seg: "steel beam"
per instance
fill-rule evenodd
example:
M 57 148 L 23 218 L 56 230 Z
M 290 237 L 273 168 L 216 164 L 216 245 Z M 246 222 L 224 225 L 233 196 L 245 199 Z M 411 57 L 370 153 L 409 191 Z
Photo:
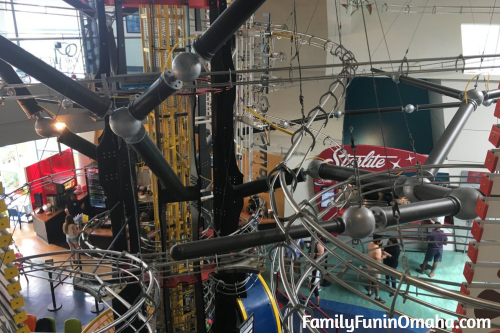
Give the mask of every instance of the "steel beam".
M 4 37 L 0 35 L 0 59 L 21 70 L 44 84 L 50 88 L 65 96 L 84 107 L 86 109 L 93 113 L 96 117 L 101 118 L 105 115 L 111 106 L 111 101 L 100 97 L 80 84 L 18 46 L 14 44 Z
M 442 164 L 444 163 L 456 140 L 460 134 L 468 119 L 477 106 L 473 101 L 469 103 L 463 103 L 459 108 L 429 155 L 424 165 L 431 165 Z M 424 171 L 429 175 L 435 176 L 439 170 L 439 168 L 431 168 Z
M 251 233 L 222 237 L 206 240 L 177 244 L 172 247 L 170 254 L 176 260 L 185 260 L 198 258 L 218 254 L 243 250 L 249 248 L 277 243 L 286 241 L 286 235 L 279 229 L 271 229 L 262 231 Z M 344 232 L 344 224 L 341 218 L 336 218 L 334 220 L 322 223 L 321 226 L 331 233 L 340 233 Z M 310 236 L 308 230 L 302 226 L 290 227 L 288 235 L 293 239 L 298 239 Z
M 266 0 L 254 0 L 250 1 L 246 0 L 235 0 L 224 11 L 201 36 L 201 37 L 194 42 L 193 47 L 200 56 L 207 61 L 211 59 L 214 55 L 234 34 L 257 10 Z

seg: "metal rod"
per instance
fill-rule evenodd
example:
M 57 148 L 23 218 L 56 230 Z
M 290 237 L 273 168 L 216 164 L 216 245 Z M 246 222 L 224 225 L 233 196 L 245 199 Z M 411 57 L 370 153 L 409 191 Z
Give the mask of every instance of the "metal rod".
M 99 96 L 72 79 L 63 74 L 49 65 L 18 46 L 14 44 L 4 37 L 0 35 L 0 59 L 2 59 L 11 65 L 23 71 L 49 87 L 81 105 L 98 117 L 103 117 L 107 112 L 111 105 L 110 101 Z
M 18 75 L 12 67 L 4 61 L 0 60 L 0 78 L 5 82 L 9 84 L 22 84 L 22 81 Z M 20 98 L 17 102 L 28 118 L 30 118 L 44 109 L 39 106 L 35 99 L 31 98 L 32 99 L 21 100 Z M 15 95 L 31 95 L 31 92 L 26 88 L 15 88 Z
M 397 78 L 400 82 L 420 88 L 442 94 L 453 98 L 460 99 L 461 95 L 462 95 L 462 91 L 437 84 L 427 81 L 406 76 L 407 75 L 399 75 Z M 383 71 L 378 69 L 372 68 L 371 71 L 375 73 L 386 73 Z
M 417 62 L 422 62 L 449 61 L 453 60 L 462 59 L 461 57 L 438 57 L 436 58 L 430 58 L 410 59 L 406 60 L 410 63 Z M 316 69 L 336 68 L 337 67 L 341 68 L 345 66 L 344 64 L 340 63 L 334 64 L 301 66 L 301 70 Z M 355 64 L 358 66 L 385 64 L 401 63 L 401 60 L 391 60 L 368 62 L 356 62 Z M 255 73 L 269 71 L 269 69 L 249 69 L 247 70 L 240 70 L 230 71 L 234 74 Z M 494 54 L 490 55 L 486 55 L 484 56 L 480 55 L 464 56 L 463 59 L 465 60 L 472 59 L 491 58 L 495 58 L 500 57 L 500 54 Z M 215 71 L 213 72 L 204 72 L 200 74 L 200 77 L 204 76 L 221 75 L 227 75 L 231 73 L 229 71 Z M 288 67 L 273 67 L 271 71 L 273 72 L 280 71 L 288 71 L 298 69 L 290 66 Z M 396 72 L 400 74 L 402 72 Z
M 195 200 L 200 196 L 200 194 L 196 187 L 185 187 L 180 180 L 156 145 L 148 134 L 144 132 L 145 136 L 142 139 L 136 142 L 127 143 L 144 159 L 145 163 L 158 178 L 165 188 L 163 192 L 171 198 L 176 202 Z
M 463 103 L 459 108 L 429 155 L 424 164 L 425 165 L 443 164 L 466 123 L 468 119 L 477 106 L 472 101 L 467 104 Z M 435 176 L 439 170 L 439 168 L 432 168 L 424 170 L 427 174 Z M 436 215 L 440 217 L 444 215 Z
M 193 47 L 198 54 L 205 60 L 210 60 L 214 55 L 234 34 L 257 10 L 266 0 L 255 0 L 251 1 L 245 0 L 235 0 L 224 11 L 196 41 L 194 42 Z

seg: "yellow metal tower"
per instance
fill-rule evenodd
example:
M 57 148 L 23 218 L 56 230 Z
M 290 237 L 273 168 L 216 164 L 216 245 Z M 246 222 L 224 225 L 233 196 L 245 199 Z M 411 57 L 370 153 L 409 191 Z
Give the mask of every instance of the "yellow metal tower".
M 186 9 L 182 6 L 169 6 L 156 5 L 152 6 L 140 6 L 140 13 L 144 68 L 144 72 L 156 72 L 171 68 L 172 59 L 178 51 L 183 51 L 186 47 L 188 40 L 186 29 Z M 148 132 L 157 143 L 164 156 L 185 186 L 190 184 L 190 147 L 191 143 L 188 122 L 189 97 L 181 95 L 174 95 L 163 102 L 153 116 L 148 117 Z M 153 176 L 156 240 L 160 252 L 162 243 L 168 254 L 170 247 L 178 243 L 192 240 L 190 202 L 164 204 L 158 201 L 159 185 L 157 179 Z M 172 314 L 173 326 L 175 332 L 195 331 L 194 287 L 181 285 L 170 289 L 170 306 Z M 174 267 L 170 273 L 174 275 L 191 269 L 183 264 Z M 160 222 L 163 218 L 166 222 L 166 239 L 161 239 Z

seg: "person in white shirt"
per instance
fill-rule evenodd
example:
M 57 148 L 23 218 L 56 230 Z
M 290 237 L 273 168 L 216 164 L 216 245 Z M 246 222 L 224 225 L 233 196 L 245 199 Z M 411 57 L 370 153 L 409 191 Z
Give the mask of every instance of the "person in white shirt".
M 63 225 L 63 232 L 66 236 L 66 240 L 70 248 L 70 250 L 78 249 L 79 248 L 78 237 L 79 236 L 81 231 L 80 231 L 71 215 L 67 215 L 65 219 L 65 221 Z M 76 259 L 78 258 L 73 258 Z
M 309 277 L 309 283 L 308 287 L 311 292 L 312 290 L 314 294 L 316 299 L 316 304 L 319 308 L 320 304 L 320 298 L 319 293 L 320 289 L 321 273 L 317 268 L 314 268 L 311 273 Z

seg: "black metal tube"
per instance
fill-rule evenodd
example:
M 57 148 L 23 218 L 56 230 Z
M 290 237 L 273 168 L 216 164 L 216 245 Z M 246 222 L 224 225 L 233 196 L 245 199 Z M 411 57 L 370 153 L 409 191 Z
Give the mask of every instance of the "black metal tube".
M 453 98 L 460 99 L 462 92 L 458 90 L 449 88 L 426 81 L 413 78 L 405 76 L 400 76 L 398 80 L 402 83 L 414 86 L 423 89 L 438 93 Z
M 443 198 L 454 189 L 446 187 L 430 184 L 418 184 L 413 187 L 413 193 L 418 199 L 423 200 L 431 200 Z
M 8 84 L 24 84 L 20 78 L 12 67 L 4 61 L 0 60 L 0 78 Z M 30 118 L 35 114 L 43 110 L 42 106 L 39 106 L 35 99 L 18 99 L 17 102 L 28 118 Z M 31 95 L 31 92 L 27 88 L 21 87 L 23 88 L 15 88 L 15 93 L 20 96 L 27 95 Z
M 210 60 L 226 41 L 233 36 L 236 31 L 249 19 L 266 0 L 236 0 L 229 5 L 224 11 L 201 36 L 201 37 L 194 42 L 193 47 L 200 56 L 206 60 Z
M 468 119 L 475 109 L 475 104 L 471 102 L 467 104 L 464 103 L 459 108 L 435 145 L 424 164 L 425 165 L 436 165 L 444 163 L 456 140 L 460 134 Z M 430 169 L 426 169 L 426 173 L 432 175 L 436 175 L 440 168 L 432 168 Z
M 44 84 L 50 88 L 67 97 L 87 109 L 98 117 L 103 117 L 107 112 L 111 105 L 110 101 L 100 97 L 80 84 L 31 54 L 8 40 L 4 37 L 0 35 L 0 59 L 21 70 Z
M 317 173 L 321 179 L 325 179 L 337 181 L 344 181 L 350 178 L 355 176 L 355 172 L 354 168 L 331 165 L 326 163 L 322 163 L 317 169 Z M 373 189 L 384 188 L 392 186 L 397 179 L 401 179 L 401 177 L 399 176 L 387 174 L 380 174 L 375 176 L 360 179 L 361 185 L 366 189 Z M 363 170 L 359 170 L 359 174 L 362 175 L 373 173 L 371 171 Z
M 94 160 L 97 160 L 97 154 L 96 150 L 97 146 L 90 142 L 77 135 L 71 131 L 66 127 L 62 132 L 57 141 L 64 144 L 69 147 Z
M 496 98 L 500 98 L 500 89 L 495 89 L 487 92 L 484 98 L 484 100 L 487 100 Z
M 171 87 L 166 81 L 162 73 L 159 78 L 141 95 L 129 106 L 130 114 L 138 120 L 142 120 L 146 118 L 148 114 L 152 111 L 158 106 L 166 99 L 170 96 L 174 94 L 177 90 L 181 88 L 180 86 L 176 89 Z
M 263 178 L 242 184 L 234 186 L 233 189 L 233 196 L 238 198 L 247 197 L 256 194 L 268 191 L 269 189 L 267 179 Z M 299 172 L 297 179 L 300 183 L 301 182 L 305 181 L 306 177 L 303 172 Z M 286 184 L 289 185 L 292 183 L 293 178 L 288 172 L 286 175 Z M 276 181 L 274 185 L 274 189 L 281 188 L 281 182 Z M 298 170 L 294 170 L 293 169 L 294 173 Z
M 146 133 L 143 139 L 137 142 L 128 144 L 143 158 L 145 163 L 158 178 L 161 183 L 165 188 L 167 193 L 177 202 L 194 200 L 199 197 L 199 192 L 194 188 L 186 188 L 181 182 L 158 148 L 147 133 Z
M 217 254 L 231 252 L 253 247 L 267 245 L 285 241 L 285 234 L 279 229 L 268 230 L 251 233 L 229 236 L 174 245 L 170 252 L 172 257 L 176 260 L 187 260 Z M 331 233 L 342 233 L 345 229 L 345 225 L 341 218 L 336 219 L 322 223 L 321 226 Z M 309 231 L 302 226 L 297 226 L 289 228 L 289 236 L 294 239 L 297 239 L 310 236 Z
M 80 11 L 86 16 L 90 18 L 95 18 L 96 14 L 96 10 L 80 0 L 62 0 L 65 2 L 76 9 Z
M 446 197 L 446 198 L 417 202 L 404 205 L 399 205 L 400 215 L 399 223 L 408 223 L 443 216 L 453 216 L 459 213 L 460 209 L 460 204 L 454 197 Z M 376 210 L 383 214 L 387 222 L 387 226 L 397 225 L 396 218 L 393 216 L 392 207 L 383 207 Z

